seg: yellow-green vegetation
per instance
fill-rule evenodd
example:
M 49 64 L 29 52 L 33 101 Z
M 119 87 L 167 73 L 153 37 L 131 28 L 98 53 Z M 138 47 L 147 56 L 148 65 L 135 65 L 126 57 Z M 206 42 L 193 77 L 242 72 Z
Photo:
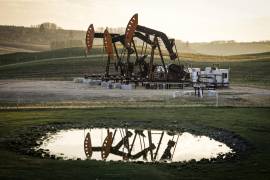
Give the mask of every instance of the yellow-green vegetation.
M 270 146 L 269 142 L 270 134 L 269 132 L 270 126 L 269 118 L 270 114 L 270 108 L 204 108 L 134 108 L 133 109 L 121 108 L 82 109 L 64 110 L 40 110 L 0 111 L 0 137 L 2 141 L 0 145 L 0 178 L 3 179 L 103 179 L 244 179 L 269 179 L 270 165 L 269 167 L 270 154 L 269 156 Z M 252 150 L 239 160 L 219 163 L 190 164 L 185 166 L 165 164 L 140 164 L 128 163 L 85 161 L 69 161 L 42 159 L 18 154 L 6 148 L 5 137 L 14 135 L 19 132 L 27 132 L 27 128 L 38 125 L 45 125 L 55 123 L 103 123 L 109 126 L 111 124 L 118 124 L 123 121 L 130 123 L 134 121 L 144 125 L 146 129 L 149 122 L 152 127 L 162 124 L 167 125 L 171 124 L 186 127 L 191 127 L 195 125 L 209 126 L 233 131 L 247 140 L 254 146 L 254 150 Z
M 17 50 L 25 52 L 34 50 L 35 51 L 42 51 L 52 49 L 66 48 L 71 47 L 84 46 L 86 31 L 70 30 L 66 30 L 59 28 L 56 24 L 52 23 L 45 23 L 33 27 L 26 27 L 6 26 L 0 25 L 0 53 L 4 53 L 15 52 L 17 48 Z M 270 45 L 269 41 L 251 42 L 220 41 L 197 43 L 185 42 L 176 39 L 175 43 L 180 52 L 191 53 L 207 54 L 214 55 L 230 55 L 252 53 L 257 53 L 270 51 Z M 118 27 L 116 28 L 109 28 L 109 33 L 117 33 L 124 34 L 125 30 L 125 27 Z M 102 39 L 96 38 L 94 44 L 95 45 L 99 45 L 103 44 Z M 95 27 L 96 32 L 104 32 L 104 27 Z M 141 46 L 142 42 L 135 37 L 136 44 Z M 9 48 L 3 48 L 1 51 L 1 44 Z M 162 47 L 164 45 L 161 43 Z
M 186 60 L 196 61 L 201 62 L 225 62 L 223 61 L 228 62 L 244 61 L 261 60 L 270 59 L 270 52 L 264 52 L 266 53 L 248 54 L 239 55 L 223 56 L 217 56 L 200 54 L 184 53 L 181 54 L 180 57 Z

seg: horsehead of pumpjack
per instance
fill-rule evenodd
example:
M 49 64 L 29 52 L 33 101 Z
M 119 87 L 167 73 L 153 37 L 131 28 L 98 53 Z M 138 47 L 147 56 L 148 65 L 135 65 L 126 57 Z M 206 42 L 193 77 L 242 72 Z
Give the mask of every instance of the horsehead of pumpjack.
M 93 43 L 95 32 L 93 24 L 90 24 L 90 25 L 87 30 L 86 35 L 86 40 L 85 38 L 86 42 L 86 46 L 85 53 L 87 55 L 90 51 L 92 49 Z
M 138 23 L 138 14 L 135 14 L 130 20 L 126 28 L 125 33 L 125 46 L 129 51 L 133 51 L 131 49 L 131 44 L 133 40 L 134 34 L 136 30 Z
M 112 42 L 112 38 L 107 28 L 106 28 L 104 32 L 103 42 L 105 50 L 108 55 L 108 58 L 106 68 L 106 72 L 105 76 L 108 76 L 109 74 L 109 67 L 112 59 L 113 61 L 114 57 L 113 50 Z

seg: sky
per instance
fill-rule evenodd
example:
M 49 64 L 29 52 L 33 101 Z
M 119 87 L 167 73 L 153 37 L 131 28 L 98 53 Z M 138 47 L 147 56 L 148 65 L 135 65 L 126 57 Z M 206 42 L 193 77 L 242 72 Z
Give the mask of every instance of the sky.
M 139 13 L 139 24 L 162 31 L 172 38 L 193 42 L 206 42 L 218 40 L 235 40 L 241 42 L 270 40 L 270 0 L 0 0 L 0 25 L 9 25 L 28 26 L 40 24 L 43 22 L 52 22 L 65 29 L 86 30 L 90 23 L 97 27 L 126 27 L 129 20 L 135 13 Z

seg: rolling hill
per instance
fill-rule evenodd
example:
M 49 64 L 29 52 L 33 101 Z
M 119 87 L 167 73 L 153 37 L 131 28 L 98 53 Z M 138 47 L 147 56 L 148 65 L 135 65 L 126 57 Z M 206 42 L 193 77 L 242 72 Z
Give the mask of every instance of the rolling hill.
M 102 73 L 105 71 L 106 61 L 106 56 L 100 54 L 103 49 L 93 49 L 92 55 L 88 56 L 89 57 L 82 56 L 83 52 L 83 48 L 72 48 L 70 49 L 64 49 L 44 52 L 26 53 L 19 53 L 4 55 L 0 55 L 0 79 L 20 79 L 24 78 L 31 79 L 71 79 L 74 77 L 81 77 L 86 74 L 97 73 Z M 184 54 L 181 59 L 181 62 L 187 66 L 200 67 L 212 66 L 214 64 L 219 64 L 220 67 L 226 68 L 230 68 L 230 77 L 232 83 L 247 84 L 255 85 L 270 86 L 270 52 L 267 53 L 232 56 L 224 56 L 222 60 L 219 56 L 211 56 L 191 54 Z

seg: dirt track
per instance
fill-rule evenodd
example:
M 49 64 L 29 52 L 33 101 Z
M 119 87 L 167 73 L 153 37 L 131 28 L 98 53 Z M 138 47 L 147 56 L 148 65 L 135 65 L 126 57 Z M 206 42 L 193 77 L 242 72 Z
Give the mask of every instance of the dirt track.
M 87 84 L 77 83 L 70 81 L 51 81 L 17 80 L 0 80 L 0 103 L 15 103 L 19 104 L 24 103 L 36 103 L 69 102 L 73 102 L 112 101 L 126 102 L 147 101 L 165 101 L 167 102 L 174 99 L 173 94 L 177 91 L 192 91 L 192 88 L 187 88 L 183 90 L 147 90 L 143 88 L 138 88 L 134 90 L 109 89 L 105 89 L 101 87 L 91 86 Z M 229 89 L 218 89 L 219 97 L 224 99 L 225 105 L 234 105 L 236 104 L 241 105 L 264 106 L 268 106 L 270 103 L 270 90 L 251 87 L 231 86 Z M 193 95 L 192 98 L 196 98 Z

